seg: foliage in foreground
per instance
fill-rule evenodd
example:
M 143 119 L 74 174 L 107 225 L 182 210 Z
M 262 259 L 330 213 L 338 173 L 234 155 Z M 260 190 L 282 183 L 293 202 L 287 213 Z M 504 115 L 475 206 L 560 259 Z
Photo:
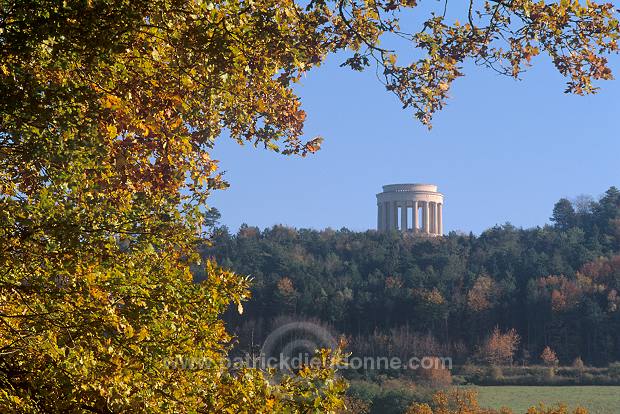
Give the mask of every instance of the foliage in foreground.
M 504 408 L 497 410 L 481 408 L 477 400 L 477 393 L 473 390 L 454 389 L 450 391 L 440 391 L 433 396 L 433 401 L 431 404 L 423 403 L 414 403 L 407 409 L 406 414 L 514 414 L 510 409 Z M 586 409 L 579 407 L 571 412 L 563 403 L 555 407 L 546 407 L 542 404 L 528 409 L 527 414 L 589 414 Z

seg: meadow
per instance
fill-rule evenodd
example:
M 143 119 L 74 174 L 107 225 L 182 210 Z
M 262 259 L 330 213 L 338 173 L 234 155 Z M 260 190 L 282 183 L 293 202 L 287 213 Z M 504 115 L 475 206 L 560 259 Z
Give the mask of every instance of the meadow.
M 587 408 L 590 414 L 616 414 L 620 412 L 620 386 L 482 386 L 476 388 L 479 392 L 479 401 L 481 406 L 498 409 L 503 406 L 512 409 L 515 414 L 525 414 L 528 408 L 533 404 L 541 402 L 548 406 L 554 405 L 561 401 L 569 407 L 573 408 L 580 406 Z

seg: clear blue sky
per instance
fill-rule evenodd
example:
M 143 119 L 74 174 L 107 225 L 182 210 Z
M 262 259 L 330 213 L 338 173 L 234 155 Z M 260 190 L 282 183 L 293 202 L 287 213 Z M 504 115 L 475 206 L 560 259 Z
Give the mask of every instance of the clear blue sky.
M 548 223 L 554 203 L 560 198 L 587 194 L 598 197 L 611 185 L 620 186 L 620 81 L 601 82 L 599 95 L 583 97 L 564 95 L 565 81 L 544 58 L 539 58 L 521 81 L 502 77 L 484 68 L 466 67 L 466 76 L 456 81 L 447 107 L 435 117 L 432 132 L 419 124 L 377 80 L 372 70 L 362 74 L 338 67 L 343 57 L 332 56 L 325 65 L 309 73 L 297 88 L 308 116 L 306 127 L 307 137 L 321 135 L 326 139 L 320 152 L 307 158 L 286 157 L 249 146 L 242 147 L 229 139 L 220 139 L 214 152 L 231 186 L 228 190 L 216 192 L 210 203 L 221 211 L 223 223 L 235 231 L 243 223 L 264 227 L 279 223 L 296 227 L 365 230 L 376 226 L 376 194 L 384 183 L 434 182 L 445 195 L 444 229 L 478 233 L 497 224 L 510 222 L 517 226 L 529 227 Z M 612 57 L 615 76 L 620 77 L 620 58 Z

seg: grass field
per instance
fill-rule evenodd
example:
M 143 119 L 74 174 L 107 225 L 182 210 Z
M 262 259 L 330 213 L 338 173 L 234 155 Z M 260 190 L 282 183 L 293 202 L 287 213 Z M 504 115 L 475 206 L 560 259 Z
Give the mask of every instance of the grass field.
M 475 387 L 479 392 L 479 400 L 481 406 L 499 409 L 504 406 L 512 409 L 515 414 L 525 414 L 530 406 L 542 402 L 548 406 L 561 402 L 566 403 L 571 409 L 580 406 L 587 408 L 590 414 L 620 414 L 620 386 L 510 386 L 489 386 L 487 387 Z

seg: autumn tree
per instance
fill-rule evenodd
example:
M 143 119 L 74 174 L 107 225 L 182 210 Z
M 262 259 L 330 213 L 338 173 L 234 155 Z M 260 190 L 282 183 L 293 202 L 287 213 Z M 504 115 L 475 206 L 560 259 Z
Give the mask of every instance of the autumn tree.
M 511 329 L 504 333 L 496 326 L 491 334 L 486 340 L 479 351 L 479 357 L 490 365 L 497 365 L 512 364 L 514 355 L 520 343 L 520 337 L 515 329 Z
M 319 61 L 331 47 L 317 28 L 326 21 L 318 9 L 300 15 L 298 5 L 184 2 L 0 2 L 0 336 L 0 411 L 17 413 L 218 412 L 293 412 L 318 407 L 329 412 L 342 407 L 343 381 L 334 379 L 330 356 L 323 356 L 324 368 L 304 371 L 279 381 L 256 369 L 228 370 L 225 359 L 231 340 L 220 317 L 232 302 L 241 313 L 243 300 L 248 297 L 248 280 L 209 261 L 201 263 L 195 248 L 204 236 L 207 197 L 212 190 L 225 187 L 208 152 L 224 129 L 236 140 L 252 140 L 273 147 L 276 140 L 284 142 L 283 152 L 304 154 L 314 151 L 319 141 L 300 142 L 303 115 L 289 85 L 303 69 Z M 195 285 L 189 266 L 201 266 L 207 280 Z M 197 361 L 203 369 L 185 369 L 186 361 L 191 368 Z
M 495 285 L 494 280 L 486 275 L 482 275 L 477 278 L 473 286 L 469 291 L 467 295 L 467 304 L 469 308 L 475 312 L 482 312 L 491 309 L 495 303 L 493 303 L 497 298 L 498 294 L 498 290 Z
M 548 346 L 546 346 L 541 354 L 540 358 L 545 365 L 548 366 L 552 367 L 556 366 L 560 362 L 559 361 L 555 352 L 555 351 Z
M 295 304 L 295 300 L 298 293 L 295 288 L 291 279 L 287 277 L 283 277 L 277 281 L 277 289 L 275 295 L 279 300 L 283 312 L 294 311 Z
M 321 64 L 329 53 L 347 50 L 345 65 L 357 70 L 376 63 L 386 85 L 425 125 L 445 103 L 451 85 L 467 59 L 515 77 L 541 52 L 550 56 L 557 70 L 568 78 L 567 91 L 580 94 L 595 92 L 594 80 L 612 78 L 605 56 L 617 51 L 618 25 L 613 5 L 575 2 L 489 1 L 482 5 L 471 2 L 461 22 L 449 22 L 441 12 L 421 18 L 422 24 L 407 33 L 398 20 L 399 12 L 417 8 L 417 1 L 382 0 L 377 2 L 314 1 L 299 3 L 276 0 L 218 2 L 200 1 L 54 1 L 22 2 L 0 1 L 0 315 L 0 409 L 4 412 L 52 413 L 179 412 L 297 412 L 310 409 L 328 412 L 341 408 L 342 381 L 334 380 L 330 355 L 323 355 L 324 369 L 303 371 L 276 384 L 258 370 L 229 371 L 223 362 L 231 340 L 220 317 L 231 302 L 242 312 L 242 303 L 248 296 L 248 280 L 209 261 L 199 263 L 196 246 L 205 239 L 205 226 L 211 226 L 206 201 L 213 190 L 226 187 L 210 154 L 217 139 L 223 135 L 286 154 L 306 155 L 319 149 L 321 139 L 303 140 L 304 113 L 292 85 L 307 71 Z M 379 45 L 389 34 L 407 38 L 418 53 L 414 61 L 399 63 L 396 53 Z M 203 370 L 168 369 L 165 361 L 178 355 L 196 357 L 209 362 Z M 205 281 L 195 284 L 189 266 L 201 266 Z

